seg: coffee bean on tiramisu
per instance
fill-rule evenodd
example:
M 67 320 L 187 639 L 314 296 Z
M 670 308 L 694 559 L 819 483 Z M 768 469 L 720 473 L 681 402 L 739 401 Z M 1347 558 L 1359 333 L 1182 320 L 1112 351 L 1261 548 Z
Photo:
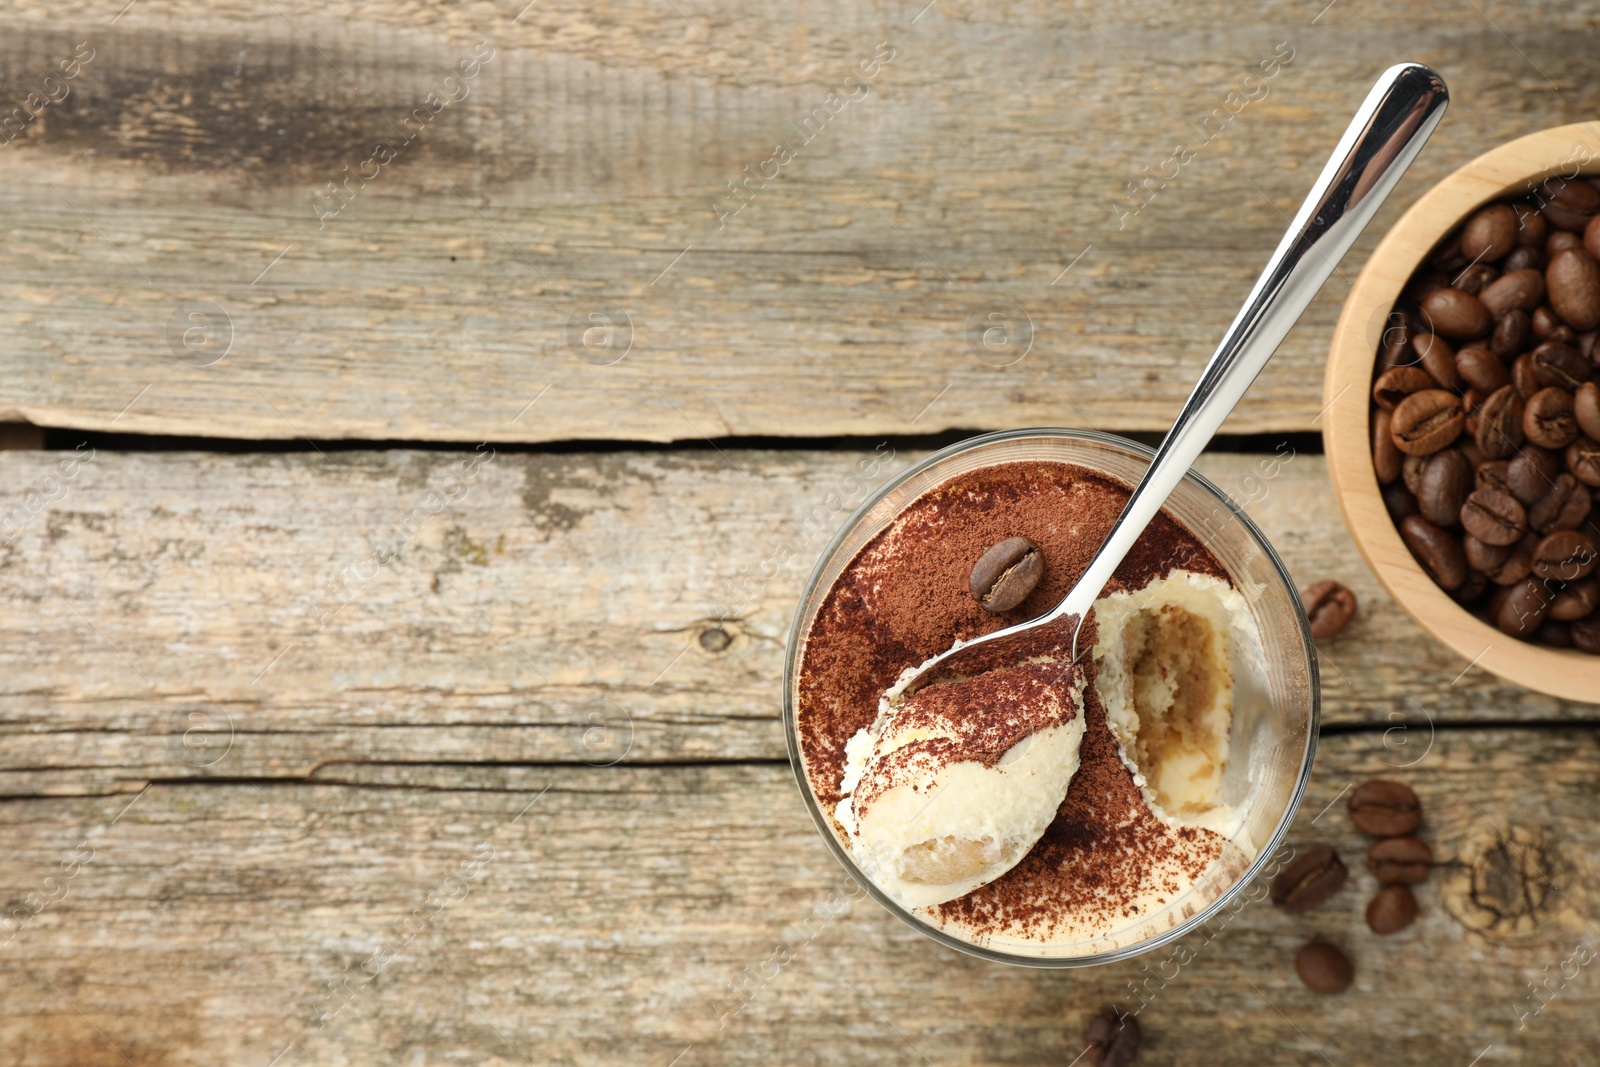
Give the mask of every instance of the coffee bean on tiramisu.
M 1322 580 L 1306 588 L 1301 594 L 1302 604 L 1308 618 L 1313 637 L 1318 640 L 1330 639 L 1344 629 L 1356 614 L 1357 602 L 1355 595 L 1343 584 L 1330 580 Z
M 1044 558 L 1038 547 L 1026 538 L 1012 537 L 998 543 L 986 551 L 974 565 L 969 580 L 971 593 L 984 609 L 998 614 L 1016 608 L 1038 584 L 1044 572 Z
M 1412 836 L 1384 838 L 1374 843 L 1369 850 L 1367 862 L 1369 870 L 1380 883 L 1385 885 L 1416 884 L 1426 880 L 1431 870 L 1432 862 L 1431 848 L 1419 838 Z
M 1136 1018 L 1132 1014 L 1120 1012 L 1115 1007 L 1109 1007 L 1091 1017 L 1084 1036 L 1087 1047 L 1083 1054 L 1085 1062 L 1096 1067 L 1124 1067 L 1133 1063 L 1139 1049 L 1141 1034 Z
M 1406 885 L 1390 885 L 1381 889 L 1368 904 L 1365 915 L 1368 926 L 1375 933 L 1382 935 L 1394 933 L 1410 925 L 1416 917 L 1417 904 L 1413 892 Z
M 1274 905 L 1289 913 L 1300 914 L 1320 906 L 1336 894 L 1348 879 L 1348 871 L 1334 848 L 1320 847 L 1300 855 L 1273 879 L 1268 895 Z
M 1344 992 L 1353 982 L 1353 964 L 1343 952 L 1328 942 L 1318 939 L 1310 942 L 1300 949 L 1295 960 L 1296 972 L 1307 987 L 1319 993 L 1334 994 Z
M 1412 834 L 1421 823 L 1421 803 L 1415 792 L 1403 783 L 1381 779 L 1372 779 L 1357 787 L 1350 795 L 1347 805 L 1352 822 L 1362 831 L 1377 837 L 1396 837 Z

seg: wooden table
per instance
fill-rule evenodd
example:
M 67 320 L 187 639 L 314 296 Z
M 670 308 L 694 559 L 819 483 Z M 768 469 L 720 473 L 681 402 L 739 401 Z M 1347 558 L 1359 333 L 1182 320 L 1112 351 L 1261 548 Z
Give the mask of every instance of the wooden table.
M 1556 702 L 1502 683 L 1430 643 L 1373 582 L 1337 517 L 1317 443 L 1322 357 L 1344 291 L 1380 233 L 1426 185 L 1498 141 L 1600 111 L 1594 14 L 1558 3 L 1327 4 L 912 3 L 488 0 L 459 4 L 19 0 L 0 48 L 12 121 L 0 135 L 0 319 L 3 440 L 0 894 L 6 901 L 0 1060 L 11 1064 L 1072 1063 L 1087 1014 L 1109 1000 L 1144 1006 L 1145 1064 L 1593 1063 L 1599 1055 L 1600 765 L 1594 706 Z M 1152 433 L 1164 426 L 1377 70 L 1400 58 L 1435 64 L 1456 92 L 1447 122 L 1239 410 L 1203 470 L 1247 504 L 1301 582 L 1337 577 L 1361 597 L 1359 621 L 1323 649 L 1325 731 L 1293 844 L 1341 847 L 1353 886 L 1305 919 L 1253 904 L 1201 936 L 1183 968 L 1153 957 L 1071 974 L 987 965 L 934 946 L 854 891 L 803 812 L 779 728 L 785 631 L 806 571 L 859 496 L 849 472 L 876 450 L 883 477 L 961 432 L 1048 423 Z M 1381 773 L 1416 787 L 1439 859 L 1414 929 L 1380 940 L 1360 920 L 1373 885 L 1340 799 L 1351 783 Z M 1343 997 L 1312 995 L 1292 974 L 1293 951 L 1313 933 L 1346 946 L 1359 977 Z

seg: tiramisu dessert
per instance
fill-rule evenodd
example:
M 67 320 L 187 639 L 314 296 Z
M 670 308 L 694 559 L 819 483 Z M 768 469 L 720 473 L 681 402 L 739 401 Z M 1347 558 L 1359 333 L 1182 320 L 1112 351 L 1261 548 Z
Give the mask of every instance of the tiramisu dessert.
M 805 777 L 835 833 L 867 878 L 925 923 L 975 945 L 1046 955 L 1056 946 L 1108 939 L 1166 910 L 1174 927 L 1225 891 L 1253 859 L 1256 849 L 1239 832 L 1248 768 L 1230 768 L 1235 678 L 1261 669 L 1261 642 L 1249 610 L 1218 561 L 1197 538 L 1164 511 L 1156 517 L 1109 584 L 1080 637 L 1080 663 L 1071 663 L 1071 624 L 1043 628 L 1018 662 L 997 663 L 968 677 L 939 678 L 907 695 L 901 676 L 957 642 L 1040 615 L 1060 601 L 1092 558 L 1128 498 L 1128 488 L 1083 466 L 1033 461 L 994 465 L 956 476 L 915 500 L 843 569 L 803 638 L 795 716 Z

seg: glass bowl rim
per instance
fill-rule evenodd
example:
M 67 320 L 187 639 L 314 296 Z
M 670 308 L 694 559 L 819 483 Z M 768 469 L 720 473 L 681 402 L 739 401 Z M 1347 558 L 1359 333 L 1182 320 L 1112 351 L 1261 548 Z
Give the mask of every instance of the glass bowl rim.
M 1155 450 L 1129 439 L 1095 430 L 1042 427 L 990 432 L 943 447 L 905 469 L 869 495 L 831 537 L 814 564 L 791 619 L 786 650 L 782 718 L 790 764 L 805 805 L 828 848 L 852 879 L 891 914 L 943 946 L 992 962 L 1042 969 L 1059 969 L 1092 966 L 1133 958 L 1182 938 L 1209 920 L 1254 880 L 1280 846 L 1302 804 L 1314 762 L 1320 727 L 1320 681 L 1317 649 L 1297 588 L 1278 554 L 1257 525 L 1230 496 L 1192 467 L 1185 475 L 1227 509 L 1264 554 L 1288 595 L 1306 653 L 1309 702 L 1308 724 L 1297 781 L 1278 822 L 1252 862 L 1227 890 L 1186 920 L 1157 935 L 1117 949 L 1086 956 L 1064 957 L 1033 956 L 986 948 L 948 934 L 917 918 L 863 874 L 840 842 L 818 803 L 805 772 L 799 746 L 794 690 L 798 653 L 803 642 L 800 630 L 806 605 L 815 593 L 824 568 L 868 512 L 893 490 L 947 458 L 985 445 L 1034 438 L 1078 441 L 1127 452 L 1148 462 L 1154 458 Z

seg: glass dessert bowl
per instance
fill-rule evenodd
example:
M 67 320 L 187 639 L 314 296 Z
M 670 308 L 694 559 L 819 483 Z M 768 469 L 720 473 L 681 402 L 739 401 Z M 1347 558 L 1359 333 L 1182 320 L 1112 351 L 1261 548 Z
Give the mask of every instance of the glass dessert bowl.
M 893 690 L 898 676 L 960 640 L 1038 615 L 1055 604 L 1082 571 L 1153 453 L 1118 437 L 1084 431 L 1034 429 L 986 435 L 941 451 L 910 467 L 866 501 L 826 548 L 807 585 L 790 632 L 785 679 L 784 729 L 802 795 L 827 844 L 853 877 L 887 909 L 942 944 L 991 960 L 1042 967 L 1078 966 L 1124 958 L 1181 938 L 1217 913 L 1268 861 L 1295 816 L 1312 763 L 1320 708 L 1314 648 L 1296 588 L 1262 533 L 1217 487 L 1191 471 L 1096 604 L 1100 625 L 1073 667 L 1065 645 L 976 676 L 903 694 Z M 1027 537 L 1043 556 L 1043 577 L 1014 610 L 990 614 L 969 591 L 968 575 L 986 548 L 1009 537 Z

